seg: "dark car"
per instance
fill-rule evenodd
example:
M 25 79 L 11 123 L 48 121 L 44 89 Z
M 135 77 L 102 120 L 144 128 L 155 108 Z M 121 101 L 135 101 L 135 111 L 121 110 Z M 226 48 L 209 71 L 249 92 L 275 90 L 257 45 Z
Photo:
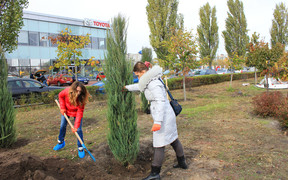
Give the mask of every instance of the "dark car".
M 77 75 L 77 79 L 80 83 L 81 82 L 85 84 L 88 84 L 89 82 L 89 78 L 79 75 Z M 76 79 L 74 75 L 73 75 L 72 79 L 73 77 L 73 83 Z
M 59 89 L 64 89 L 61 87 L 50 87 L 43 84 L 38 81 L 32 79 L 24 78 L 8 78 L 8 88 L 12 93 L 12 97 L 16 98 L 22 95 L 28 95 L 32 93 L 34 93 L 38 94 L 42 92 L 47 92 Z
M 196 71 L 194 74 L 195 76 L 204 75 L 217 74 L 216 70 L 212 69 L 203 69 Z

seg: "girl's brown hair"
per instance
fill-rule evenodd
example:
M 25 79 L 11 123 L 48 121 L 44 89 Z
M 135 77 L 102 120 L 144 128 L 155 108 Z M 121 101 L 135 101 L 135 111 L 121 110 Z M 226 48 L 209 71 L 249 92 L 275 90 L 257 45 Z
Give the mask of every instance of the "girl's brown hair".
M 142 72 L 144 70 L 148 71 L 146 70 L 150 69 L 144 64 L 146 63 L 140 61 L 138 62 L 134 65 L 133 72 Z
M 89 95 L 90 95 L 86 88 L 83 84 L 84 83 L 78 82 L 80 81 L 75 81 L 71 86 L 69 90 L 69 100 L 72 105 L 76 106 L 80 105 L 81 106 L 85 106 L 88 102 Z M 78 97 L 77 95 L 77 87 L 79 87 L 81 88 L 81 92 Z

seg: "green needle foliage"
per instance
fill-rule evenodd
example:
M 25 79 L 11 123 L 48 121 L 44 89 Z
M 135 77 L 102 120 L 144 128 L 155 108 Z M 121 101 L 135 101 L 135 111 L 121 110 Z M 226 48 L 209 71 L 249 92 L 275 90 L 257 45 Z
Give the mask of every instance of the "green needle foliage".
M 1 0 L 0 3 L 0 147 L 8 147 L 13 144 L 16 140 L 16 135 L 14 123 L 15 116 L 14 112 L 12 96 L 10 92 L 8 91 L 7 86 L 7 74 L 8 76 L 7 67 L 7 63 L 5 58 L 4 53 L 7 52 L 11 53 L 17 46 L 17 40 L 18 34 L 20 30 L 23 25 L 23 8 L 26 8 L 28 4 L 28 0 Z
M 16 140 L 16 133 L 14 120 L 15 118 L 12 95 L 11 94 L 7 87 L 7 73 L 8 75 L 7 69 L 7 65 L 6 60 L 4 56 L 4 52 L 2 50 L 0 45 L 0 57 L 1 55 L 0 64 L 0 111 L 1 109 L 0 118 L 0 147 L 8 147 L 12 145 Z
M 274 18 L 272 21 L 272 27 L 270 31 L 271 38 L 271 42 L 272 46 L 275 46 L 277 42 L 282 43 L 280 44 L 287 45 L 288 43 L 288 8 L 286 8 L 284 3 L 283 2 L 277 5 L 276 4 L 276 9 L 275 9 L 273 14 Z
M 144 62 L 146 61 L 151 63 L 152 61 L 152 49 L 150 48 L 142 48 L 142 56 L 141 61 Z M 144 94 L 145 93 L 141 93 L 142 109 L 142 111 L 147 113 L 149 110 L 150 105 L 147 100 Z
M 215 58 L 218 47 L 219 41 L 218 28 L 216 14 L 216 10 L 215 5 L 212 9 L 209 4 L 210 3 L 206 3 L 203 7 L 200 8 L 200 13 L 199 11 L 200 19 L 200 26 L 199 24 L 197 28 L 198 36 L 199 48 L 200 58 L 201 58 L 203 62 L 208 63 L 210 70 L 212 67 L 212 62 Z
M 107 35 L 107 53 L 105 56 L 105 64 L 104 69 L 107 79 L 105 87 L 108 97 L 108 104 L 107 117 L 109 129 L 108 136 L 108 143 L 110 148 L 116 159 L 126 166 L 133 163 L 137 156 L 139 149 L 139 134 L 137 128 L 137 116 L 135 98 L 133 94 L 128 92 L 123 92 L 122 89 L 125 85 L 133 83 L 132 68 L 131 62 L 128 62 L 126 58 L 127 46 L 126 42 L 127 34 L 126 19 L 120 15 L 119 15 L 112 20 L 112 28 Z

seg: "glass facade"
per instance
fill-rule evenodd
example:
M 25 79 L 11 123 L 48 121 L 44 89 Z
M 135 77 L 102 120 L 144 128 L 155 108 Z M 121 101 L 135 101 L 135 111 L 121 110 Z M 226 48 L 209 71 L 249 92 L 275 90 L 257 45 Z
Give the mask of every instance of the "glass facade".
M 96 60 L 100 60 L 100 62 L 104 60 L 104 55 L 106 51 L 106 28 L 93 27 L 84 25 L 83 20 L 56 16 L 37 13 L 27 12 L 24 11 L 23 22 L 24 20 L 24 25 L 20 31 L 18 38 L 18 46 L 16 50 L 11 53 L 5 53 L 9 69 L 9 74 L 22 77 L 27 75 L 40 69 L 48 70 L 50 74 L 56 74 L 55 70 L 49 71 L 49 68 L 57 58 L 56 49 L 57 51 L 57 44 L 53 43 L 49 39 L 49 37 L 55 37 L 67 28 L 71 30 L 73 35 L 83 35 L 90 34 L 90 38 L 91 42 L 82 50 L 82 55 L 81 60 L 87 60 L 94 56 Z M 84 67 L 83 75 L 93 74 L 93 67 Z

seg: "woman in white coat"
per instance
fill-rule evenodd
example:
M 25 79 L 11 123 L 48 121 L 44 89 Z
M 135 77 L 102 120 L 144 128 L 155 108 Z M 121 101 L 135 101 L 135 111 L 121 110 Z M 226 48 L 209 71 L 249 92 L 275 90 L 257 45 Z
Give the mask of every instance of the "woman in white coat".
M 137 62 L 134 67 L 133 72 L 138 76 L 139 80 L 139 84 L 126 85 L 125 88 L 129 91 L 139 91 L 144 92 L 146 98 L 151 104 L 150 109 L 152 117 L 154 121 L 151 131 L 153 131 L 153 137 L 154 157 L 152 162 L 151 171 L 150 175 L 143 180 L 160 179 L 160 174 L 162 163 L 164 159 L 164 154 L 165 146 L 170 144 L 173 148 L 177 156 L 178 164 L 173 166 L 175 168 L 180 168 L 187 169 L 182 145 L 178 138 L 178 135 L 176 121 L 176 117 L 174 112 L 166 95 L 166 90 L 163 84 L 161 79 L 162 73 L 162 68 L 157 65 L 153 66 L 149 71 L 149 66 L 142 62 Z

